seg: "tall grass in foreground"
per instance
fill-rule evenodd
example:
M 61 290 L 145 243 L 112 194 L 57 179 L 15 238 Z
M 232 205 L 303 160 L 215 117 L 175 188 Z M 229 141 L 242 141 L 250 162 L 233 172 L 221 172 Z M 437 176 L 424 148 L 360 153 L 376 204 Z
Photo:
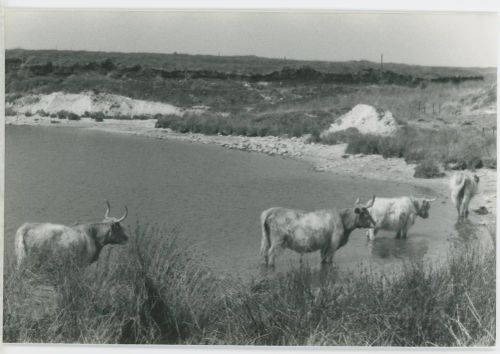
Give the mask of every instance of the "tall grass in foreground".
M 178 246 L 175 239 L 158 228 L 138 229 L 128 248 L 121 253 L 112 253 L 110 259 L 101 259 L 97 265 L 80 270 L 68 260 L 37 275 L 31 271 L 29 265 L 17 272 L 10 271 L 5 277 L 4 308 L 4 341 L 9 342 L 147 343 L 294 345 L 363 345 L 436 346 L 493 345 L 495 340 L 495 250 L 482 253 L 470 246 L 454 249 L 446 263 L 440 266 L 427 267 L 420 263 L 406 263 L 401 273 L 389 278 L 367 270 L 351 276 L 339 276 L 331 271 L 319 273 L 306 265 L 283 274 L 268 274 L 247 283 L 234 279 L 220 278 L 208 269 L 202 255 L 195 249 Z

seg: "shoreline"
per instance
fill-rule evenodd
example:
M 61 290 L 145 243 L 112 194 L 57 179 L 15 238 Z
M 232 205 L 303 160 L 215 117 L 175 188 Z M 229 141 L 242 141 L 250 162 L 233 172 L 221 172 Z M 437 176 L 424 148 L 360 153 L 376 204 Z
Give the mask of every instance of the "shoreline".
M 179 133 L 163 128 L 154 128 L 156 119 L 142 120 L 123 120 L 107 119 L 102 122 L 97 122 L 90 118 L 82 118 L 78 121 L 62 120 L 47 117 L 18 115 L 5 117 L 5 125 L 27 126 L 69 127 L 115 133 L 143 136 L 148 138 L 183 141 L 192 143 L 213 144 L 226 148 L 250 152 L 255 152 L 295 159 L 309 164 L 314 171 L 396 183 L 404 183 L 431 190 L 438 195 L 439 199 L 444 203 L 443 199 L 449 199 L 448 181 L 452 173 L 446 170 L 444 177 L 432 179 L 422 179 L 413 177 L 415 164 L 407 164 L 402 158 L 384 158 L 379 155 L 348 155 L 344 153 L 346 144 L 329 145 L 306 143 L 303 138 L 259 137 L 229 136 L 216 135 L 212 136 L 195 133 Z M 489 210 L 487 215 L 479 215 L 471 212 L 473 221 L 480 225 L 491 225 L 496 222 L 496 170 L 482 169 L 477 172 L 481 177 L 478 194 L 472 199 L 470 207 L 471 211 L 484 206 Z

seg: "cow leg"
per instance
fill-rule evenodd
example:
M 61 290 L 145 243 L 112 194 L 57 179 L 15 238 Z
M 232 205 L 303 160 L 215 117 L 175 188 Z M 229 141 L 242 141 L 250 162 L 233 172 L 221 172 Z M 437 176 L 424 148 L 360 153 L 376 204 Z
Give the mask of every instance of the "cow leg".
M 469 204 L 471 199 L 470 196 L 466 196 L 468 197 L 464 197 L 464 217 L 467 218 L 468 218 L 469 212 Z
M 460 217 L 463 221 L 467 216 L 467 199 L 464 195 L 464 197 L 461 203 L 460 208 Z
M 458 199 L 456 201 L 456 207 L 458 216 L 458 220 L 460 221 L 461 215 L 461 207 L 462 201 Z
M 399 228 L 396 235 L 396 238 L 401 238 L 399 237 L 406 238 L 407 236 L 407 232 L 408 218 L 408 214 L 404 212 L 400 214 L 399 221 Z
M 264 265 L 267 266 L 269 265 L 269 256 L 267 252 L 266 251 L 266 255 L 265 253 L 263 257 L 264 259 Z
M 333 256 L 334 252 L 332 251 L 332 247 L 327 247 L 329 248 L 321 249 L 321 263 L 322 265 L 331 264 L 333 260 Z
M 408 238 L 407 237 L 408 232 L 409 228 L 409 226 L 407 222 L 406 224 L 401 227 L 401 237 L 404 239 Z
M 368 229 L 366 233 L 367 236 L 369 240 L 374 240 L 376 235 L 377 235 L 378 231 L 378 228 L 371 228 L 373 229 Z
M 268 254 L 269 260 L 269 266 L 273 268 L 275 268 L 275 261 L 277 257 L 281 252 L 283 250 L 283 246 L 282 245 L 278 243 L 274 243 L 269 250 Z

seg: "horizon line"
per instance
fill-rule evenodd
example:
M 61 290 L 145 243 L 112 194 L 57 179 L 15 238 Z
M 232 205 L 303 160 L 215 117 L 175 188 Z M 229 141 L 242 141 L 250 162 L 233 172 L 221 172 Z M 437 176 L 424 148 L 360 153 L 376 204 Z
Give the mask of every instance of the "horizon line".
M 123 51 L 110 51 L 100 50 L 78 49 L 67 49 L 45 48 L 36 48 L 38 49 L 30 48 L 16 47 L 8 48 L 6 46 L 5 51 L 12 50 L 37 51 L 56 51 L 79 52 L 102 53 L 134 54 L 146 54 L 169 55 L 209 56 L 214 57 L 253 57 L 271 60 L 279 60 L 303 62 L 313 62 L 336 63 L 361 62 L 368 62 L 378 64 L 381 62 L 368 59 L 331 60 L 319 59 L 300 59 L 289 57 L 273 57 L 261 56 L 253 54 L 229 54 L 225 55 L 221 54 L 186 53 L 176 52 L 178 51 L 168 52 L 145 52 Z M 493 66 L 460 66 L 448 65 L 450 66 L 430 64 L 430 65 L 399 62 L 382 62 L 386 65 L 394 64 L 401 65 L 440 68 L 457 68 L 466 69 L 470 68 L 487 69 L 497 69 L 499 65 Z

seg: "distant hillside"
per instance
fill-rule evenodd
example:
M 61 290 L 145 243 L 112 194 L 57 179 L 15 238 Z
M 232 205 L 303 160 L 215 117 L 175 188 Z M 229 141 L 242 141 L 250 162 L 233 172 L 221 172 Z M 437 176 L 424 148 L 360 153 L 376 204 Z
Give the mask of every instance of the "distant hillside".
M 321 61 L 309 61 L 267 58 L 252 56 L 221 56 L 177 54 L 135 53 L 101 52 L 75 51 L 35 50 L 12 49 L 5 52 L 7 70 L 23 63 L 27 66 L 43 66 L 50 62 L 54 67 L 91 66 L 95 63 L 110 60 L 116 67 L 125 68 L 131 68 L 139 65 L 145 68 L 154 68 L 165 71 L 188 70 L 193 71 L 208 70 L 226 73 L 251 74 L 268 74 L 274 71 L 279 71 L 286 67 L 293 69 L 304 67 L 309 67 L 314 70 L 324 73 L 343 74 L 351 74 L 370 69 L 378 71 L 380 64 L 364 60 L 360 61 L 335 62 Z M 490 76 L 496 74 L 496 68 L 471 68 L 433 67 L 391 63 L 384 63 L 384 70 L 393 72 L 400 75 L 408 75 L 425 79 L 430 79 L 442 76 Z
M 87 52 L 83 51 L 27 50 L 6 50 L 6 101 L 13 102 L 22 96 L 39 95 L 49 95 L 55 92 L 74 94 L 90 92 L 95 96 L 104 93 L 125 96 L 133 99 L 166 103 L 183 108 L 203 105 L 220 112 L 238 112 L 301 109 L 308 106 L 319 110 L 318 102 L 341 111 L 352 108 L 355 104 L 372 102 L 407 116 L 413 116 L 413 106 L 422 107 L 425 100 L 439 106 L 450 100 L 456 105 L 458 101 L 471 93 L 476 94 L 496 81 L 496 69 L 427 67 L 385 63 L 384 70 L 380 70 L 379 64 L 366 61 L 337 62 L 307 61 L 261 58 L 253 56 L 220 56 L 173 54 Z M 411 103 L 401 100 L 402 89 Z M 383 91 L 384 100 L 380 99 Z

